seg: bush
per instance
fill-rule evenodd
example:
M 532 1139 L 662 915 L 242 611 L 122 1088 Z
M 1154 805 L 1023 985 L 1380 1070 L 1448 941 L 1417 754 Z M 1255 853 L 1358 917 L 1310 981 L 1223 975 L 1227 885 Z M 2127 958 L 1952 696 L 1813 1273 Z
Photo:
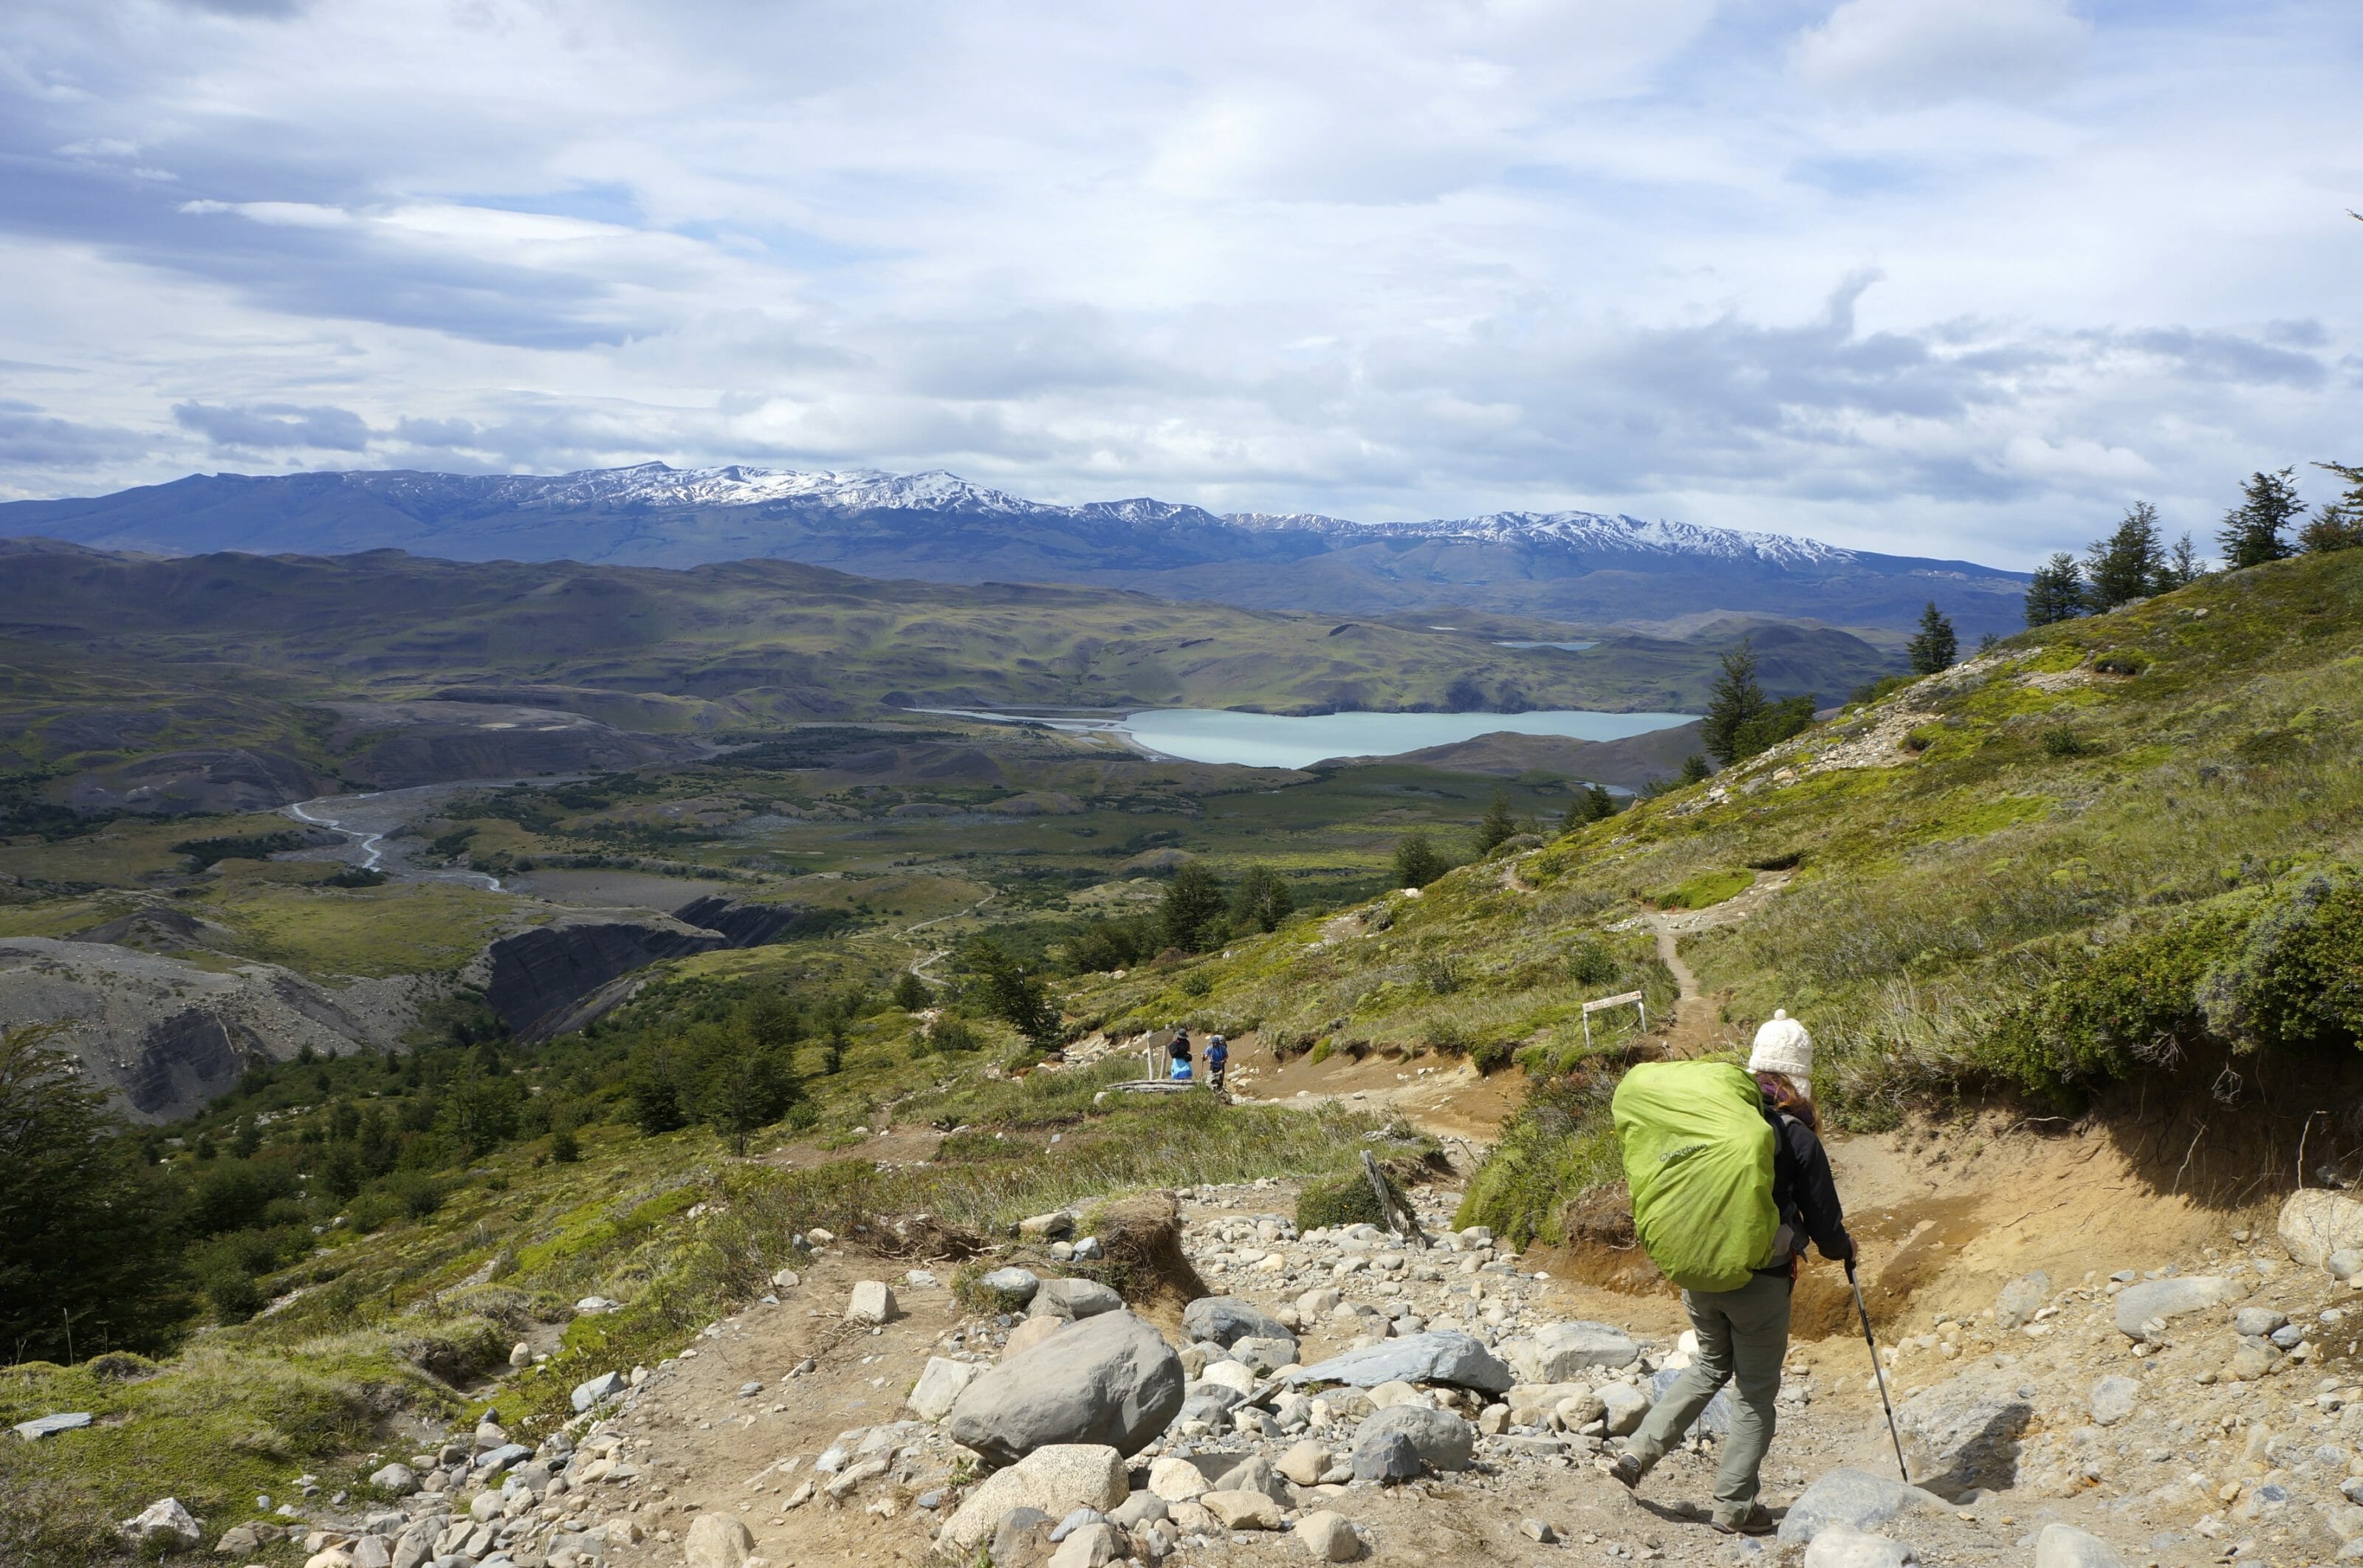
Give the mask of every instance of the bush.
M 2065 726 L 2055 726 L 2044 731 L 2041 743 L 2046 756 L 2058 758 L 2074 758 L 2093 755 L 2097 748 L 2074 729 Z
M 1307 1183 L 1300 1191 L 1294 1221 L 1300 1233 L 1310 1229 L 1367 1223 L 1385 1229 L 1389 1222 L 1365 1174 L 1359 1168 L 1346 1175 Z M 1393 1179 L 1381 1174 L 1394 1200 L 1406 1212 L 1411 1200 Z
M 1614 980 L 1620 972 L 1620 966 L 1605 942 L 1597 936 L 1585 936 L 1570 945 L 1568 956 L 1569 977 L 1575 985 L 1586 987 L 1603 987 Z

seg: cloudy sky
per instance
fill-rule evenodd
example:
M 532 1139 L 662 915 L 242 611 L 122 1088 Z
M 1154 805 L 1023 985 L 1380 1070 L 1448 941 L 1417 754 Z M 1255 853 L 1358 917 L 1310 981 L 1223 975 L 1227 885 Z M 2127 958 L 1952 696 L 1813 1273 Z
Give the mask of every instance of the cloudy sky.
M 2136 496 L 2204 537 L 2250 469 L 2362 456 L 2363 99 L 2363 6 L 2224 0 L 1299 0 L 1293 4 L 957 0 L 7 0 L 0 35 L 0 497 L 93 493 L 195 471 L 396 467 L 539 472 L 638 461 L 946 469 L 1045 500 L 1154 495 L 1214 506 L 1399 519 L 1576 505 L 2016 564 L 2098 533 Z

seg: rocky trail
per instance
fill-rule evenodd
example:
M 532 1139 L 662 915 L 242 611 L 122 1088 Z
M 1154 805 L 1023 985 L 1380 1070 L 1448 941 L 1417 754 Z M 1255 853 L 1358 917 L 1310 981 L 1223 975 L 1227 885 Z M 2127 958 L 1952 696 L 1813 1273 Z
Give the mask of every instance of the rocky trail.
M 1913 1482 L 1899 1482 L 1858 1331 L 1810 1305 L 1840 1286 L 1827 1264 L 1809 1264 L 1765 1488 L 1780 1533 L 1762 1540 L 1720 1535 L 1705 1520 L 1718 1411 L 1633 1495 L 1599 1470 L 1604 1441 L 1631 1430 L 1687 1357 L 1671 1292 L 1612 1293 L 1448 1222 L 1454 1191 L 1418 1194 L 1427 1249 L 1367 1225 L 1296 1231 L 1293 1190 L 1276 1183 L 1182 1191 L 1148 1221 L 1188 1262 L 1129 1310 L 1104 1284 L 1059 1275 L 1126 1242 L 1080 1234 L 1072 1213 L 1040 1217 L 958 1294 L 954 1265 L 815 1231 L 767 1298 L 708 1328 L 655 1367 L 618 1368 L 576 1389 L 577 1420 L 538 1442 L 489 1427 L 393 1459 L 378 1482 L 400 1501 L 364 1508 L 285 1504 L 263 1529 L 305 1532 L 311 1568 L 815 1568 L 933 1560 L 1021 1568 L 1366 1560 L 1392 1563 L 1609 1562 L 1986 1564 L 2304 1562 L 2363 1557 L 2363 1202 L 2316 1191 L 2291 1198 L 2275 1234 L 2188 1212 L 2024 1236 L 1906 1213 L 1931 1165 L 1895 1139 L 1845 1159 L 1858 1190 L 1902 1202 L 1858 1205 Z M 2081 1206 L 2107 1200 L 2109 1161 L 2024 1138 L 1969 1187 Z M 262 1538 L 240 1525 L 218 1542 L 233 1565 Z M 1997 1279 L 2009 1262 L 2038 1257 L 2056 1264 Z

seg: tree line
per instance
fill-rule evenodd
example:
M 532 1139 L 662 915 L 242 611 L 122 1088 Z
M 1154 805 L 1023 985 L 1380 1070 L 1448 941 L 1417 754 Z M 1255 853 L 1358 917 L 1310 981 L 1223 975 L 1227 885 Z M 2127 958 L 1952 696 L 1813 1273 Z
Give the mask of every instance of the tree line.
M 2169 547 L 2154 504 L 2135 502 L 2113 533 L 2091 544 L 2080 559 L 2069 551 L 2055 552 L 2035 573 L 2026 594 L 2025 614 L 2030 628 L 2100 613 L 2192 583 L 2209 571 L 2188 532 Z M 2253 473 L 2242 487 L 2242 499 L 2223 518 L 2216 537 L 2223 569 L 2237 570 L 2300 555 L 2363 547 L 2363 468 L 2326 462 L 2313 465 L 2335 475 L 2347 486 L 2337 501 L 2312 510 L 2299 496 L 2292 468 Z

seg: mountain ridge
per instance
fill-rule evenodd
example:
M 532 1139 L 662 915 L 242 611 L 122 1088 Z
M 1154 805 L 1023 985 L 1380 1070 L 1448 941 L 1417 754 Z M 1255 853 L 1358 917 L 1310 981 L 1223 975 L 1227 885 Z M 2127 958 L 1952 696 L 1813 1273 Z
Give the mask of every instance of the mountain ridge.
M 1969 633 L 2015 629 L 2025 577 L 1973 562 L 1854 550 L 1801 537 L 1580 511 L 1501 511 L 1468 518 L 1365 523 L 1315 513 L 1229 513 L 1143 497 L 1071 504 L 1030 501 L 938 469 L 906 475 L 869 469 L 795 470 L 734 465 L 682 469 L 654 462 L 558 475 L 458 475 L 404 469 L 279 475 L 205 474 L 96 497 L 0 503 L 0 534 L 153 553 L 344 554 L 388 547 L 455 559 L 582 560 L 587 564 L 688 566 L 749 558 L 786 558 L 869 576 L 959 582 L 1065 581 L 1262 608 L 1368 613 L 1459 603 L 1591 624 L 1724 607 L 1886 627 L 1904 625 L 1933 600 Z

